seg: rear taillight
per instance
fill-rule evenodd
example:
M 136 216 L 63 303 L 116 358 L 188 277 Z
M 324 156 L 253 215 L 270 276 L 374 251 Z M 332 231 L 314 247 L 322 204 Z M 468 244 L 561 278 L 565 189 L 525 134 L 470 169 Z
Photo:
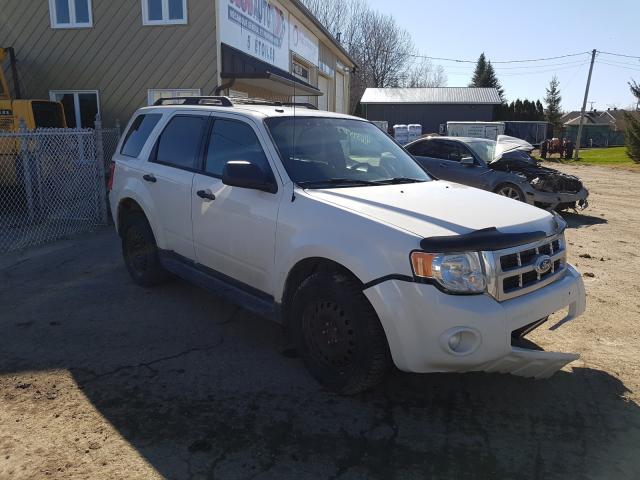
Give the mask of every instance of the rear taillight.
M 111 191 L 113 187 L 114 175 L 115 175 L 116 163 L 112 161 L 110 164 L 109 169 L 108 179 L 107 188 L 108 192 L 112 192 Z

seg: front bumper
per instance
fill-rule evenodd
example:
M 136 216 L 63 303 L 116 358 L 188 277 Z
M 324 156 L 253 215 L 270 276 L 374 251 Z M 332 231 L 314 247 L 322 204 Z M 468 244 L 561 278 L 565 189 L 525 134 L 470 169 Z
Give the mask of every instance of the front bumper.
M 554 209 L 560 205 L 565 204 L 575 204 L 580 207 L 585 209 L 588 204 L 587 198 L 588 200 L 589 191 L 583 187 L 580 191 L 575 193 L 569 192 L 548 192 L 537 190 L 530 186 L 524 191 L 527 203 L 540 206 L 549 209 Z
M 411 372 L 456 372 L 475 371 L 500 372 L 540 378 L 550 375 L 571 361 L 577 359 L 579 355 L 530 350 L 511 346 L 511 332 L 567 307 L 569 311 L 562 323 L 581 315 L 586 308 L 586 295 L 581 275 L 570 265 L 564 277 L 536 291 L 507 301 L 499 302 L 489 295 L 475 295 L 469 296 L 445 294 L 432 285 L 396 280 L 390 280 L 365 290 L 365 294 L 377 312 L 387 337 L 394 362 L 399 369 Z M 451 335 L 463 332 L 461 345 L 465 347 L 462 352 L 452 350 L 449 341 Z

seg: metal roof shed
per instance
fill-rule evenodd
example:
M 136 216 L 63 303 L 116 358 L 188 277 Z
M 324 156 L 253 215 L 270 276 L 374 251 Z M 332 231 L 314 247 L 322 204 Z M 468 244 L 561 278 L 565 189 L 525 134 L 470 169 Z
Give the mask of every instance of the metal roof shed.
M 362 111 L 366 119 L 388 121 L 389 125 L 417 123 L 422 125 L 424 133 L 439 132 L 440 126 L 449 121 L 492 121 L 494 106 L 501 103 L 498 91 L 493 88 L 446 87 L 436 88 L 367 88 L 361 99 Z

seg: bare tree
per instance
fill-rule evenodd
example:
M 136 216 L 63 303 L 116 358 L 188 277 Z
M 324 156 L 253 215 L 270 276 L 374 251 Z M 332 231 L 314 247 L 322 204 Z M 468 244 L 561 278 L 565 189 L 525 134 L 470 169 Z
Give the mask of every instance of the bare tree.
M 403 86 L 415 88 L 428 87 L 442 87 L 447 85 L 447 76 L 444 69 L 441 65 L 434 66 L 432 62 L 429 59 L 423 58 L 421 60 L 415 63 L 408 73 L 403 82 Z
M 405 86 L 411 84 L 418 86 L 441 86 L 447 82 L 442 67 L 434 68 L 428 61 L 415 64 L 415 48 L 409 33 L 398 25 L 393 16 L 381 13 L 370 8 L 365 0 L 301 0 L 325 27 L 336 37 L 340 34 L 342 44 L 359 66 L 351 78 L 350 111 L 354 111 L 366 87 L 375 87 L 379 88 Z

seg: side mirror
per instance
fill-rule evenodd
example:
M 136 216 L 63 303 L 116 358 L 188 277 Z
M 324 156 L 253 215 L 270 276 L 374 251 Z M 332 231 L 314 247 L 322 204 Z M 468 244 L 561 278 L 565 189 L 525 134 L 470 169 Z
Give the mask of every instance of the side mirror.
M 228 161 L 224 167 L 222 177 L 222 182 L 226 185 L 263 191 L 270 193 L 277 193 L 277 185 L 272 179 L 265 175 L 263 171 L 256 165 L 247 161 Z
M 475 166 L 475 160 L 474 158 L 470 156 L 465 156 L 467 157 L 463 157 L 460 161 L 461 164 L 467 167 L 470 167 Z

